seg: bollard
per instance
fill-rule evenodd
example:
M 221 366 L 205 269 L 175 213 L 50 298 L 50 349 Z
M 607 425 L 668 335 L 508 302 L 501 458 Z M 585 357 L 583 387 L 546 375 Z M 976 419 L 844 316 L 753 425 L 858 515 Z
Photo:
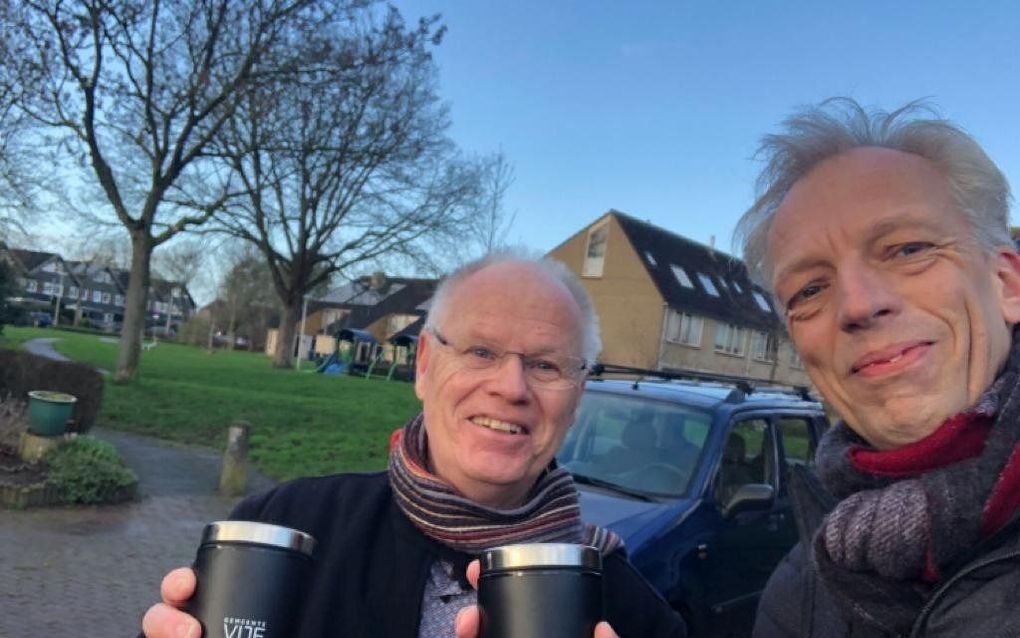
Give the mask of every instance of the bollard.
M 219 486 L 219 492 L 225 496 L 242 496 L 246 491 L 248 456 L 249 437 L 251 426 L 248 422 L 238 421 L 231 425 L 228 430 L 228 444 L 224 454 Z

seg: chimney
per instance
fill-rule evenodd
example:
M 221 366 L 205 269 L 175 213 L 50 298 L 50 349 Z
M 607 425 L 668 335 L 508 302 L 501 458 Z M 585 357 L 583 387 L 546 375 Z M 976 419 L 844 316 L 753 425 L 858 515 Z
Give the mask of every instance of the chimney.
M 387 280 L 385 273 L 381 271 L 377 271 L 372 273 L 370 280 L 370 285 L 371 289 L 379 291 L 381 290 L 386 286 Z

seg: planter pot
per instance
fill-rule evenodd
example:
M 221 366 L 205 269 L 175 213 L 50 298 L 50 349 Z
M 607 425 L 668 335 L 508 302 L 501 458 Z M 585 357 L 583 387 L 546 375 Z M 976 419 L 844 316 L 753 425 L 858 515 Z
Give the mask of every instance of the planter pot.
M 64 433 L 66 424 L 71 417 L 77 399 L 72 395 L 60 392 L 38 391 L 29 391 L 29 432 L 39 436 L 59 436 Z

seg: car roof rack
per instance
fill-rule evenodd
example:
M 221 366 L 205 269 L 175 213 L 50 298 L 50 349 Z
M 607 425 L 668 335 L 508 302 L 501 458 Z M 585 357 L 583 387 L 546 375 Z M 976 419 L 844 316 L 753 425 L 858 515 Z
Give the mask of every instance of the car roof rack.
M 687 380 L 731 384 L 744 395 L 765 391 L 793 394 L 806 401 L 817 401 L 810 394 L 808 386 L 777 384 L 770 382 L 732 375 L 678 368 L 672 368 L 664 370 L 658 370 L 608 363 L 597 363 L 592 366 L 589 376 L 594 377 L 600 377 L 606 374 L 622 374 L 637 375 L 668 380 Z M 645 379 L 634 379 L 634 388 L 637 389 L 639 382 Z M 735 399 L 738 397 L 728 397 L 727 400 Z

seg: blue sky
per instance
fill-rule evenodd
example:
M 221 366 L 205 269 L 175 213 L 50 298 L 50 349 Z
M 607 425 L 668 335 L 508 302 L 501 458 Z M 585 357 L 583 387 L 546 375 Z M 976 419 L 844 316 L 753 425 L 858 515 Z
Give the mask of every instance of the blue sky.
M 706 243 L 713 234 L 719 247 L 728 250 L 735 221 L 751 202 L 758 164 L 751 159 L 761 135 L 772 130 L 798 105 L 814 103 L 833 95 L 850 95 L 868 106 L 891 108 L 924 96 L 975 136 L 1020 190 L 1020 2 L 740 2 L 717 0 L 690 2 L 490 2 L 463 0 L 407 0 L 396 4 L 408 19 L 440 12 L 450 31 L 436 53 L 442 96 L 451 103 L 454 139 L 467 151 L 482 153 L 501 148 L 515 167 L 517 179 L 507 196 L 507 208 L 519 212 L 509 240 L 547 251 L 612 207 Z

